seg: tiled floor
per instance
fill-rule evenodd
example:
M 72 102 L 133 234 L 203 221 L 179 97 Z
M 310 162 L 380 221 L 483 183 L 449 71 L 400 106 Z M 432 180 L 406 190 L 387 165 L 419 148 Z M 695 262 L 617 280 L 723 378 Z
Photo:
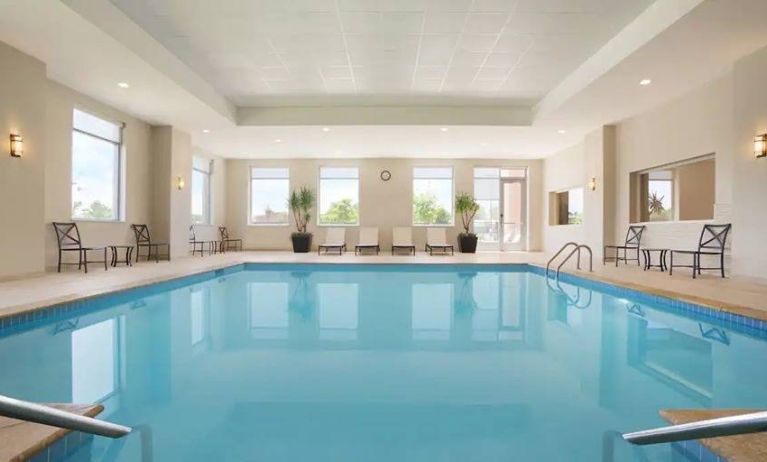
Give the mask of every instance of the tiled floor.
M 96 269 L 87 274 L 71 270 L 60 274 L 52 273 L 24 279 L 0 282 L 0 317 L 15 314 L 44 306 L 181 277 L 244 262 L 389 264 L 394 263 L 432 264 L 469 263 L 486 264 L 509 263 L 530 263 L 544 266 L 548 256 L 541 253 L 528 253 L 522 252 L 506 253 L 494 252 L 448 256 L 431 256 L 421 253 L 415 256 L 381 254 L 377 256 L 356 256 L 352 253 L 341 255 L 294 254 L 290 252 L 240 252 L 214 256 L 178 258 L 171 262 L 142 262 L 133 267 L 110 268 L 107 272 Z M 680 272 L 672 276 L 655 270 L 646 272 L 633 265 L 615 267 L 595 262 L 593 273 L 571 269 L 568 272 L 646 291 L 732 311 L 749 316 L 767 319 L 767 281 L 736 278 L 722 279 L 713 275 L 704 275 L 693 281 L 688 272 Z

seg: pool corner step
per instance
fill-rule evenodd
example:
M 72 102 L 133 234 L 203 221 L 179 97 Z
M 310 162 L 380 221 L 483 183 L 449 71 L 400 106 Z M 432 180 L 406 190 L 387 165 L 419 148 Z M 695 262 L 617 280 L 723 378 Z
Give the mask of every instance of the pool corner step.
M 756 433 L 752 434 L 739 435 L 673 443 L 675 450 L 699 457 L 702 460 L 734 461 L 739 462 L 754 462 L 767 460 L 767 433 Z M 662 418 L 674 425 L 687 423 L 710 419 L 745 414 L 759 411 L 763 409 L 664 409 L 659 412 Z M 713 457 L 700 457 L 703 452 L 710 452 Z
M 66 456 L 72 454 L 90 441 L 92 436 L 59 428 L 0 416 L 0 462 L 13 461 L 48 461 L 61 460 Z M 99 405 L 67 404 L 45 404 L 51 407 L 89 417 L 95 417 L 103 411 L 103 406 Z

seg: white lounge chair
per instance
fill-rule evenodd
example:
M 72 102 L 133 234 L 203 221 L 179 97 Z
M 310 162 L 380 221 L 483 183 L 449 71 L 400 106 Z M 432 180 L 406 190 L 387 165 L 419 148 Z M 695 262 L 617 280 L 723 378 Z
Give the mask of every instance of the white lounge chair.
M 359 251 L 360 255 L 365 249 L 375 250 L 376 256 L 380 251 L 380 247 L 378 239 L 378 228 L 374 227 L 361 227 L 359 233 L 359 241 L 355 248 L 355 256 Z
M 434 249 L 439 250 L 446 254 L 449 249 L 452 256 L 454 253 L 454 246 L 446 243 L 446 233 L 444 228 L 427 228 L 427 242 L 424 249 L 432 256 Z
M 326 236 L 324 244 L 319 245 L 318 250 L 318 256 L 324 249 L 327 254 L 331 250 L 337 249 L 340 255 L 346 250 L 345 235 L 345 228 L 328 228 L 326 232 Z
M 407 227 L 394 227 L 393 232 L 392 255 L 394 255 L 395 251 L 400 249 L 404 249 L 408 251 L 409 254 L 411 251 L 414 256 L 415 254 L 415 246 L 412 239 L 412 232 L 411 228 Z

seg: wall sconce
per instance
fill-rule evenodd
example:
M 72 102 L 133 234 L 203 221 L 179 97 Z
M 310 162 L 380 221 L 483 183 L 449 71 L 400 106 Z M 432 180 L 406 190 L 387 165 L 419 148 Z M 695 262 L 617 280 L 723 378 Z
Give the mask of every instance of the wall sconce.
M 184 188 L 185 184 L 185 182 L 182 176 L 178 176 L 176 180 L 176 183 L 178 190 L 182 190 Z
M 23 153 L 23 136 L 16 134 L 10 134 L 10 155 L 13 157 L 21 157 Z
M 756 158 L 767 157 L 767 134 L 762 134 L 754 137 L 754 154 Z
M 592 191 L 596 191 L 596 179 L 597 178 L 593 177 L 589 180 L 588 185 L 589 189 Z

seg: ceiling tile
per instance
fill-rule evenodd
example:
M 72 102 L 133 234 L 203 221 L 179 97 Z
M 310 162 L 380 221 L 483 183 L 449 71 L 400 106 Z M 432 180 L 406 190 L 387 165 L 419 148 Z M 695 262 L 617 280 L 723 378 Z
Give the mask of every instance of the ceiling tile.
M 324 79 L 352 79 L 352 69 L 348 66 L 326 66 L 321 69 L 321 73 Z
M 424 25 L 424 33 L 429 34 L 461 33 L 463 30 L 467 15 L 466 13 L 456 12 L 430 12 L 427 13 Z
M 447 65 L 450 61 L 454 53 L 458 39 L 458 35 L 426 35 L 422 37 L 419 55 L 418 64 L 425 65 Z
M 464 30 L 466 33 L 483 34 L 496 34 L 500 33 L 509 16 L 507 13 L 478 13 L 472 12 L 469 16 L 466 26 Z
M 491 34 L 463 34 L 458 45 L 462 50 L 470 52 L 488 52 L 492 50 L 499 36 Z

